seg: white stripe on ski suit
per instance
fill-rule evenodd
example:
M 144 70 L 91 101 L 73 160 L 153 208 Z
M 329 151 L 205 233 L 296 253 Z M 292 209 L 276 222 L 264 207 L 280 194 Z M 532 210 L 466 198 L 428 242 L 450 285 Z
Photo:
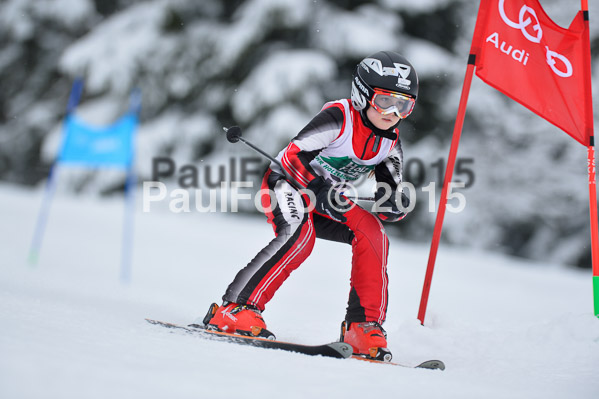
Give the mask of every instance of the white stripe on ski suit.
M 291 261 L 300 253 L 312 237 L 313 231 L 313 226 L 312 219 L 310 216 L 308 219 L 308 231 L 302 242 L 296 248 L 290 255 L 288 255 L 287 259 L 281 263 L 277 269 L 268 279 L 263 285 L 255 296 L 254 303 L 258 303 L 266 290 Z
M 309 182 L 294 166 L 290 161 L 288 157 L 286 151 L 284 155 L 282 158 L 283 164 L 288 167 L 293 177 L 301 184 L 305 186 L 306 186 L 310 183 Z M 288 147 L 291 146 L 291 142 Z
M 289 211 L 285 207 L 286 202 L 285 197 L 286 191 L 296 191 L 286 180 L 282 179 L 277 181 L 273 189 L 276 196 L 276 202 L 279 206 L 281 214 L 290 227 L 289 231 L 282 233 L 272 241 L 261 251 L 262 255 L 253 259 L 248 265 L 247 273 L 238 276 L 239 280 L 232 290 L 229 300 L 233 301 L 238 298 L 241 293 L 247 286 L 249 282 L 266 262 L 274 256 L 287 242 L 295 234 L 296 230 L 302 226 L 301 223 L 294 222 L 294 219 Z M 303 206 L 303 201 L 298 197 L 295 203 L 295 207 L 300 213 L 300 221 L 304 215 Z M 268 249 L 268 252 L 262 252 Z
M 375 219 L 379 225 L 383 238 L 382 243 L 383 246 L 382 251 L 382 256 L 381 275 L 383 283 L 381 294 L 381 305 L 379 309 L 379 317 L 377 321 L 381 325 L 384 321 L 385 310 L 387 301 L 387 292 L 388 280 L 386 275 L 387 259 L 387 252 L 386 245 L 387 239 L 385 231 L 383 226 L 376 216 Z

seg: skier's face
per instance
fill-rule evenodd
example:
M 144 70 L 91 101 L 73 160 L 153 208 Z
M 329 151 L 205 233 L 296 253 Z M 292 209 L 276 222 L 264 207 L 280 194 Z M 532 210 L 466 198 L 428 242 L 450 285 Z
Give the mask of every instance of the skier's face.
M 394 113 L 384 115 L 380 113 L 375 109 L 371 105 L 367 110 L 366 114 L 371 123 L 377 128 L 381 130 L 388 130 L 399 122 L 400 118 Z

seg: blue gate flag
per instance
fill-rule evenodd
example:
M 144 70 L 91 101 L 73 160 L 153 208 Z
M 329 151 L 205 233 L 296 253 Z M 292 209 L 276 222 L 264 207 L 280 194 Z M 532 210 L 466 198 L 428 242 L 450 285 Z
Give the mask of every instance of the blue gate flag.
M 126 170 L 127 176 L 125 186 L 125 216 L 123 222 L 123 234 L 121 264 L 121 278 L 124 283 L 131 282 L 131 265 L 134 222 L 134 190 L 135 186 L 134 163 L 134 139 L 139 121 L 139 115 L 141 108 L 141 91 L 136 88 L 131 92 L 129 110 L 115 122 L 107 126 L 93 126 L 86 123 L 75 115 L 75 111 L 81 96 L 84 84 L 83 79 L 79 78 L 74 81 L 68 101 L 67 112 L 63 123 L 62 144 L 56 162 L 52 165 L 48 178 L 31 245 L 29 259 L 31 264 L 37 263 L 50 208 L 50 204 L 54 195 L 56 184 L 56 170 L 60 164 L 78 165 L 90 168 L 115 167 Z
M 135 112 L 128 112 L 111 125 L 99 127 L 87 125 L 73 113 L 68 113 L 64 122 L 64 134 L 63 145 L 58 157 L 59 163 L 68 163 L 91 167 L 118 167 L 127 168 L 132 164 L 134 150 L 133 145 L 134 133 L 138 123 L 138 118 Z

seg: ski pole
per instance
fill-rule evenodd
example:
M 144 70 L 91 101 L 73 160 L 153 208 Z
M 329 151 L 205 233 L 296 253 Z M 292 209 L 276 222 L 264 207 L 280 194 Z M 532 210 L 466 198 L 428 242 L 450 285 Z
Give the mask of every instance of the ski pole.
M 286 178 L 291 184 L 295 185 L 292 178 L 288 174 L 286 170 L 283 167 L 280 161 L 273 157 L 269 154 L 265 152 L 244 138 L 242 136 L 242 132 L 240 126 L 233 126 L 229 128 L 223 127 L 223 129 L 226 133 L 227 140 L 231 143 L 236 143 L 241 141 L 248 146 L 260 154 L 264 157 L 278 165 L 281 170 L 284 174 Z M 351 200 L 356 201 L 369 201 L 373 202 L 377 200 L 373 197 L 346 197 Z M 303 187 L 295 187 L 299 189 L 303 189 Z

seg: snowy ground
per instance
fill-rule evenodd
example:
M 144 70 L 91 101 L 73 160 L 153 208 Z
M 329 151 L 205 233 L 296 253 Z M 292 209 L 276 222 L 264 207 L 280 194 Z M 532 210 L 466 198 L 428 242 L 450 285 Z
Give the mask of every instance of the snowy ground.
M 591 272 L 578 272 L 556 265 L 539 265 L 490 254 L 441 247 L 431 294 L 426 328 L 419 325 L 416 316 L 429 245 L 416 245 L 392 239 L 389 264 L 390 296 L 387 330 L 395 360 L 411 364 L 431 358 L 444 359 L 448 369 L 443 372 L 398 368 L 346 360 L 325 359 L 205 341 L 196 337 L 174 334 L 144 322 L 145 316 L 184 324 L 204 314 L 211 301 L 217 301 L 235 272 L 272 236 L 266 221 L 255 217 L 196 213 L 175 215 L 162 210 L 137 214 L 133 276 L 130 286 L 119 282 L 119 254 L 122 202 L 116 199 L 102 201 L 57 197 L 54 203 L 39 264 L 34 268 L 26 264 L 28 248 L 42 193 L 3 185 L 0 189 L 0 398 L 188 398 L 221 397 L 300 398 L 416 397 L 477 398 L 599 398 L 599 321 L 592 316 Z M 350 247 L 318 240 L 312 257 L 287 281 L 265 312 L 266 323 L 281 339 L 313 344 L 335 340 L 343 317 L 349 281 Z M 340 255 L 343 262 L 332 262 Z

